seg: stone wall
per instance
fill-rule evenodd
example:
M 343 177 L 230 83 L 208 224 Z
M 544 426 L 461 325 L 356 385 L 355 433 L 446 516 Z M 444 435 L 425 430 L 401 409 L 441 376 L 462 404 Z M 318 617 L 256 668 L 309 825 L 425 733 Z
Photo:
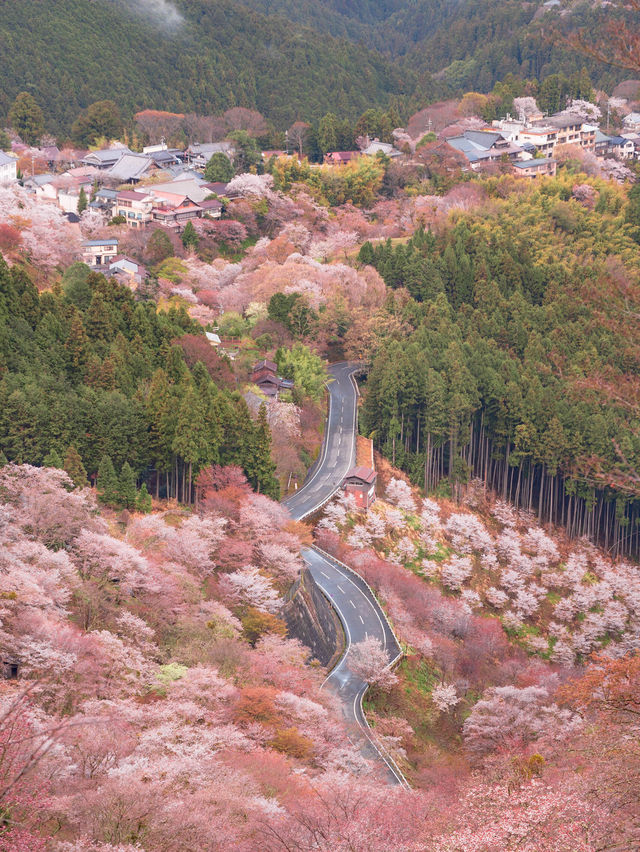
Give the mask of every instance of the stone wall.
M 281 614 L 287 625 L 289 636 L 298 639 L 311 649 L 314 658 L 327 667 L 333 666 L 343 651 L 344 645 L 344 633 L 338 617 L 333 608 L 316 583 L 308 570 L 304 568 L 300 577 L 290 589 Z

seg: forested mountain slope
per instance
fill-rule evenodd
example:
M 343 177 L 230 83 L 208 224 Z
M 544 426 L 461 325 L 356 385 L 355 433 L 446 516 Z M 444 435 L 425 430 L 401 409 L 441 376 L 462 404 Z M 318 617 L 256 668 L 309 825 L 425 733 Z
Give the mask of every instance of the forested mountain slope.
M 611 89 L 618 79 L 617 72 L 572 50 L 560 33 L 567 34 L 573 27 L 583 27 L 596 33 L 602 25 L 602 14 L 584 3 L 567 4 L 571 13 L 561 17 L 556 10 L 544 10 L 541 3 L 513 0 L 497 3 L 492 0 L 394 0 L 377 3 L 366 1 L 350 4 L 329 0 L 314 3 L 291 0 L 244 0 L 245 5 L 269 14 L 278 14 L 321 31 L 359 41 L 398 61 L 409 75 L 438 74 L 452 90 L 459 88 L 486 91 L 509 73 L 528 78 L 540 78 L 553 73 L 573 74 L 586 64 L 597 86 Z M 418 89 L 408 93 L 418 97 L 423 93 L 418 83 Z
M 266 423 L 261 417 L 254 425 L 244 400 L 224 387 L 224 368 L 214 377 L 199 363 L 190 371 L 179 343 L 185 333 L 202 336 L 202 328 L 182 310 L 157 313 L 154 302 L 136 302 L 130 290 L 76 263 L 67 271 L 56 294 L 38 292 L 23 268 L 15 266 L 9 269 L 0 254 L 0 445 L 7 460 L 41 466 L 54 452 L 62 459 L 73 446 L 90 477 L 97 472 L 102 459 L 107 455 L 118 471 L 127 463 L 138 477 L 151 468 L 162 472 L 167 494 L 190 503 L 190 485 L 201 467 L 213 463 L 241 465 L 254 488 L 277 497 L 278 488 L 269 454 L 270 440 Z
M 236 105 L 257 108 L 276 123 L 284 124 L 300 117 L 317 117 L 330 110 L 355 117 L 371 105 L 386 102 L 390 94 L 403 92 L 406 82 L 401 73 L 379 55 L 289 24 L 284 19 L 259 15 L 230 0 L 193 0 L 175 6 L 145 3 L 133 7 L 119 0 L 54 0 L 46 4 L 33 0 L 17 3 L 3 3 L 0 18 L 0 39 L 3 73 L 0 112 L 5 115 L 19 90 L 29 90 L 43 107 L 50 131 L 67 130 L 80 111 L 92 102 L 105 98 L 117 101 L 126 117 L 145 107 L 210 115 Z
M 625 210 L 622 191 L 603 183 L 579 184 L 568 174 L 548 183 L 514 189 L 505 178 L 484 185 L 494 194 L 491 204 L 451 221 L 444 235 L 418 230 L 407 244 L 364 244 L 359 259 L 376 267 L 391 288 L 406 287 L 413 300 L 412 333 L 378 348 L 368 382 L 360 425 L 383 452 L 429 490 L 447 476 L 455 496 L 456 484 L 476 475 L 505 498 L 536 512 L 539 519 L 566 525 L 570 534 L 591 536 L 616 553 L 638 552 L 638 417 L 637 396 L 638 349 L 636 343 L 638 268 L 637 232 L 631 225 L 631 205 Z
M 183 113 L 216 114 L 236 105 L 258 109 L 281 130 L 296 119 L 315 120 L 329 111 L 352 120 L 369 108 L 395 102 L 408 114 L 437 98 L 462 89 L 486 91 L 510 72 L 524 78 L 578 72 L 585 63 L 595 84 L 610 90 L 624 75 L 575 52 L 554 30 L 583 24 L 590 31 L 598 31 L 601 13 L 580 6 L 564 19 L 549 11 L 540 18 L 538 4 L 512 0 L 497 5 L 489 0 L 468 0 L 453 4 L 437 0 L 344 3 L 332 0 L 315 3 L 278 0 L 147 0 L 135 3 L 125 0 L 26 0 L 3 3 L 0 18 L 0 56 L 3 66 L 3 85 L 0 95 L 0 117 L 6 114 L 17 93 L 27 89 L 43 107 L 49 132 L 66 133 L 79 113 L 93 102 L 106 98 L 117 102 L 125 119 L 145 107 Z

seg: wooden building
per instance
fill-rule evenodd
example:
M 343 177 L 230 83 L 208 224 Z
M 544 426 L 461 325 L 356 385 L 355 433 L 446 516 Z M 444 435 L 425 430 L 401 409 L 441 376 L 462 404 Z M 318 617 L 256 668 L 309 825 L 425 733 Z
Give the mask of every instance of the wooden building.
M 366 509 L 373 504 L 376 498 L 375 491 L 375 487 L 377 476 L 376 472 L 370 468 L 362 466 L 356 466 L 348 471 L 343 482 L 343 487 L 347 495 L 352 495 L 355 499 L 357 507 Z
M 291 390 L 294 386 L 293 381 L 278 376 L 277 371 L 277 366 L 274 362 L 267 360 L 261 360 L 255 364 L 250 379 L 266 396 L 273 397 L 277 397 L 280 391 L 285 390 Z

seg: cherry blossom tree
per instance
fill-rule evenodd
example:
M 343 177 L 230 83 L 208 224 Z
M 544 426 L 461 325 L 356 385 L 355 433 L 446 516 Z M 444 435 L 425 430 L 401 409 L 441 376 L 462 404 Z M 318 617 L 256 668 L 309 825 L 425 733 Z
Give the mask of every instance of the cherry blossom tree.
M 482 756 L 501 747 L 512 745 L 522 745 L 542 737 L 555 738 L 565 736 L 578 726 L 578 718 L 569 711 L 561 709 L 549 700 L 548 692 L 544 687 L 531 686 L 523 688 L 506 686 L 489 688 L 485 693 L 485 697 L 475 704 L 463 727 L 465 745 L 474 756 Z
M 450 711 L 461 701 L 457 694 L 455 684 L 450 684 L 440 683 L 435 686 L 431 693 L 432 700 L 436 707 L 443 713 Z
M 302 567 L 302 563 L 299 552 L 293 552 L 285 546 L 276 542 L 264 542 L 257 547 L 261 557 L 261 560 L 265 567 L 285 576 L 288 580 L 295 580 L 298 576 Z
M 416 507 L 411 488 L 405 481 L 397 478 L 391 478 L 385 492 L 386 499 L 393 504 L 404 511 L 409 512 L 414 512 Z
M 348 656 L 348 664 L 350 669 L 355 675 L 383 692 L 389 691 L 397 682 L 397 676 L 390 670 L 388 656 L 381 643 L 376 637 L 371 636 L 351 646 Z
M 352 547 L 360 549 L 366 548 L 370 546 L 372 539 L 371 535 L 366 525 L 362 524 L 356 524 L 352 529 L 348 539 L 348 543 Z
M 473 568 L 473 563 L 469 557 L 460 557 L 455 555 L 441 567 L 441 579 L 444 585 L 454 590 L 460 590 L 463 584 L 471 575 Z
M 490 552 L 493 548 L 492 539 L 482 523 L 475 515 L 455 513 L 448 518 L 444 528 L 446 532 L 450 537 L 454 548 L 461 553 L 470 553 L 476 551 Z
M 221 583 L 230 600 L 271 612 L 276 612 L 282 602 L 270 579 L 261 574 L 258 568 L 249 564 L 241 569 L 226 575 L 222 578 Z
M 263 175 L 256 175 L 248 173 L 238 175 L 227 184 L 227 192 L 233 195 L 248 196 L 256 196 L 266 198 L 270 198 L 272 194 L 273 181 L 273 177 L 267 174 Z

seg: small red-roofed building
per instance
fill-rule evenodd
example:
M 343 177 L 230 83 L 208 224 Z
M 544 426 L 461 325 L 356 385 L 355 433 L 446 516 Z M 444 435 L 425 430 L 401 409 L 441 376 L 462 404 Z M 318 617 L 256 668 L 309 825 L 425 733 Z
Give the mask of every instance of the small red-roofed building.
M 325 153 L 324 159 L 324 163 L 330 165 L 344 165 L 360 157 L 361 155 L 360 151 L 338 151 L 334 152 Z
M 363 509 L 368 509 L 376 499 L 375 490 L 377 476 L 376 471 L 368 467 L 360 466 L 356 466 L 348 471 L 343 482 L 343 487 L 346 494 L 354 497 L 357 507 Z

